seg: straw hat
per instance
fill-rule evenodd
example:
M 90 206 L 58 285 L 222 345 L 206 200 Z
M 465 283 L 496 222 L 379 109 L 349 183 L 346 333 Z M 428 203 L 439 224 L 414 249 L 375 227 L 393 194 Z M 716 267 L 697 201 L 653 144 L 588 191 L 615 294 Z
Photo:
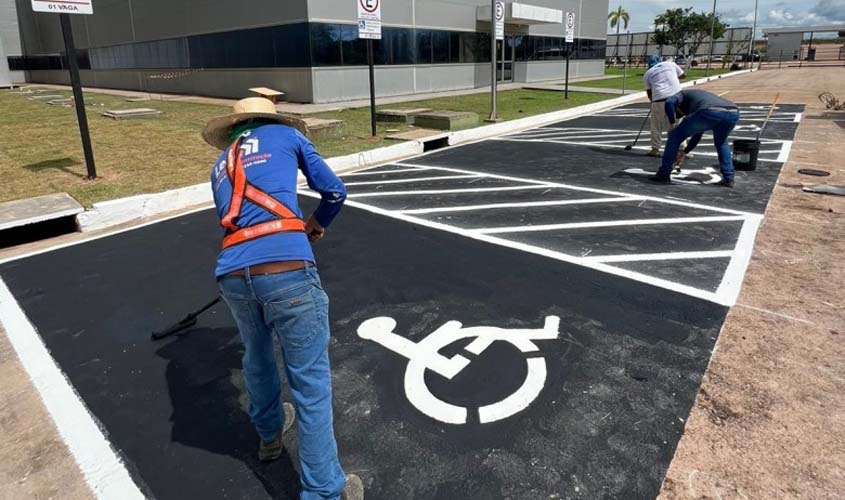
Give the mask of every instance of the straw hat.
M 246 121 L 255 119 L 269 121 L 293 127 L 304 133 L 302 121 L 278 114 L 272 100 L 260 97 L 253 97 L 240 100 L 233 105 L 233 114 L 214 118 L 209 121 L 202 134 L 205 142 L 223 151 L 232 144 L 231 134 L 233 129 L 239 124 Z

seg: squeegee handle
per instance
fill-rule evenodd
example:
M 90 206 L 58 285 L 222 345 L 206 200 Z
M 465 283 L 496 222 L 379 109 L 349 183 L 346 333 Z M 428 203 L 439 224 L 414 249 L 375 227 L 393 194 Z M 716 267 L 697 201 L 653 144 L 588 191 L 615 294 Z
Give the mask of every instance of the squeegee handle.
M 766 118 L 759 132 L 758 132 L 756 140 L 759 141 L 774 111 L 776 106 L 779 99 L 779 92 L 773 101 Z

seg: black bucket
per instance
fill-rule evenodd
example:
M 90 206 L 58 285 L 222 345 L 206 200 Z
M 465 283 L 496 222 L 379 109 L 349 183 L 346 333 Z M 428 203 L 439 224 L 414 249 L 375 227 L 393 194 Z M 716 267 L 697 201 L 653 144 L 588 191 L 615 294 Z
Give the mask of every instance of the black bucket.
M 746 171 L 752 171 L 756 170 L 761 141 L 757 140 L 738 139 L 733 142 L 733 162 L 735 170 Z

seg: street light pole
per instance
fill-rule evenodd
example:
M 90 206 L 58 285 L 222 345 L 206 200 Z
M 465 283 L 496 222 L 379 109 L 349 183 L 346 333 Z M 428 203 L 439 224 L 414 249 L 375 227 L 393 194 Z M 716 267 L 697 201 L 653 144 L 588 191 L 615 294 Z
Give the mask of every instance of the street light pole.
M 752 27 L 751 39 L 748 54 L 748 58 L 751 63 L 751 66 L 753 70 L 753 51 L 754 43 L 756 35 L 756 31 L 758 18 L 758 12 L 759 0 L 755 0 L 755 6 L 753 28 Z
M 706 70 L 705 77 L 708 76 L 711 68 L 714 46 L 714 40 L 713 40 L 715 28 L 716 16 L 716 6 L 717 0 L 714 0 L 713 5 L 713 9 L 711 19 L 710 44 L 708 62 Z

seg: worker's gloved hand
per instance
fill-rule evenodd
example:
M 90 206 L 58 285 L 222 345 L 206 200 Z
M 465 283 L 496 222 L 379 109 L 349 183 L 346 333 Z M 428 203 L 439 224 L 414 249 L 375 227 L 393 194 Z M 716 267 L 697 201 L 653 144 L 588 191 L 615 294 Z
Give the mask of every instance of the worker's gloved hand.
M 307 222 L 305 226 L 305 231 L 308 238 L 311 243 L 321 240 L 325 234 L 325 230 L 316 220 L 312 215 Z

